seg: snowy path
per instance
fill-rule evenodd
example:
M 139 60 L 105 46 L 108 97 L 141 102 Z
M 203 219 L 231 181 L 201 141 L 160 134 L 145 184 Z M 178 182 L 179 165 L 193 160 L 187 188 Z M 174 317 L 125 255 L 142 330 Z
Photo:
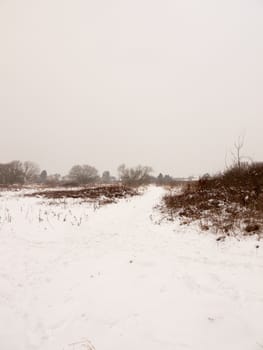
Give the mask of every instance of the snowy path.
M 163 193 L 163 189 L 152 187 L 143 195 L 95 210 L 86 206 L 75 205 L 67 215 L 67 220 L 63 221 L 64 209 L 35 205 L 36 200 L 3 196 L 0 201 L 0 350 L 67 350 L 92 349 L 90 341 L 96 350 L 211 350 L 258 350 L 263 348 L 263 244 L 252 238 L 243 241 L 231 240 L 218 244 L 213 235 L 196 233 L 193 228 L 182 227 L 175 223 L 158 225 L 151 218 L 153 208 L 159 201 Z

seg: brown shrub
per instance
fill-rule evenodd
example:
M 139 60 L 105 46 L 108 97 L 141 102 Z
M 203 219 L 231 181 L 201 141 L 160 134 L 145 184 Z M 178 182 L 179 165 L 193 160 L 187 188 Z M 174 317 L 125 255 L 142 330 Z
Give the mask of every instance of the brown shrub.
M 206 176 L 201 178 L 196 182 L 183 188 L 181 194 L 171 193 L 164 197 L 164 204 L 168 214 L 172 215 L 177 214 L 185 221 L 185 217 L 191 221 L 199 220 L 201 228 L 207 230 L 208 226 L 216 232 L 234 233 L 237 229 L 246 231 L 251 228 L 251 232 L 256 232 L 260 231 L 260 224 L 263 220 L 263 164 L 253 164 L 240 167 L 233 167 L 222 173 L 212 177 Z M 250 223 L 253 218 L 254 226 L 245 225 L 246 221 Z
M 111 203 L 118 199 L 136 195 L 139 193 L 135 189 L 122 185 L 96 185 L 98 186 L 89 187 L 74 189 L 68 190 L 70 189 L 60 190 L 50 190 L 32 193 L 25 195 L 31 197 L 36 197 L 36 196 L 45 198 L 50 199 L 56 199 L 73 198 L 87 200 L 99 200 L 101 204 L 106 204 Z

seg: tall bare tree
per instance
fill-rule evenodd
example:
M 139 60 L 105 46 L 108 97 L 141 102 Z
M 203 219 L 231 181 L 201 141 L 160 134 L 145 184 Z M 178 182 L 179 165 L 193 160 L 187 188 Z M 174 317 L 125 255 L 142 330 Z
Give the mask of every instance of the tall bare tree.
M 139 185 L 148 183 L 150 175 L 153 171 L 152 167 L 147 166 L 143 166 L 139 165 L 135 167 L 129 168 L 124 165 L 126 164 L 121 164 L 118 168 L 119 177 L 122 182 L 131 185 Z
M 97 169 L 94 167 L 86 164 L 84 165 L 76 165 L 72 167 L 69 173 L 68 178 L 72 181 L 80 185 L 92 183 L 96 182 L 99 178 Z
M 3 164 L 0 164 L 0 183 L 3 184 L 7 185 L 14 184 L 23 184 L 24 182 L 23 164 L 19 161 L 16 160 L 11 162 Z
M 23 169 L 25 182 L 28 183 L 36 182 L 38 177 L 40 173 L 40 169 L 37 163 L 30 161 L 25 161 L 23 164 Z
M 239 136 L 237 140 L 234 144 L 234 148 L 232 152 L 231 151 L 232 159 L 232 166 L 240 171 L 244 166 L 248 166 L 249 163 L 253 163 L 253 159 L 252 158 L 248 156 L 243 154 L 242 150 L 244 146 L 245 137 L 244 136 Z

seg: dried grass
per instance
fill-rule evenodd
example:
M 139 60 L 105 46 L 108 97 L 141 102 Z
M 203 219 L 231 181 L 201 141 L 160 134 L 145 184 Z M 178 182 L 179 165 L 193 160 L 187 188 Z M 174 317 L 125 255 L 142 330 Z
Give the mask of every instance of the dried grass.
M 261 234 L 263 225 L 263 165 L 257 165 L 254 164 L 240 168 L 234 167 L 221 174 L 211 177 L 204 177 L 197 181 L 184 187 L 180 193 L 170 193 L 164 197 L 164 211 L 171 219 L 176 216 L 181 218 L 181 222 L 185 224 L 195 221 L 199 222 L 200 226 L 202 230 L 211 230 L 215 232 L 223 232 L 228 235 L 234 235 L 238 232 L 242 232 L 244 235 Z

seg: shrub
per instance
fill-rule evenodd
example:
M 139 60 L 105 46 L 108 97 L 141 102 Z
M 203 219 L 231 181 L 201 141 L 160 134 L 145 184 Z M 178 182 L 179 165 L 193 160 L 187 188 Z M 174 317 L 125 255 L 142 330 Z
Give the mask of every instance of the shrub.
M 216 231 L 223 231 L 230 234 L 239 229 L 245 232 L 260 232 L 260 224 L 263 220 L 263 164 L 259 163 L 255 163 L 250 165 L 246 164 L 242 166 L 234 166 L 223 173 L 211 177 L 206 175 L 199 179 L 199 181 L 190 184 L 182 189 L 181 193 L 177 194 L 170 193 L 164 197 L 164 203 L 168 213 L 177 214 L 187 223 L 196 220 L 200 221 L 200 227 L 209 227 Z

